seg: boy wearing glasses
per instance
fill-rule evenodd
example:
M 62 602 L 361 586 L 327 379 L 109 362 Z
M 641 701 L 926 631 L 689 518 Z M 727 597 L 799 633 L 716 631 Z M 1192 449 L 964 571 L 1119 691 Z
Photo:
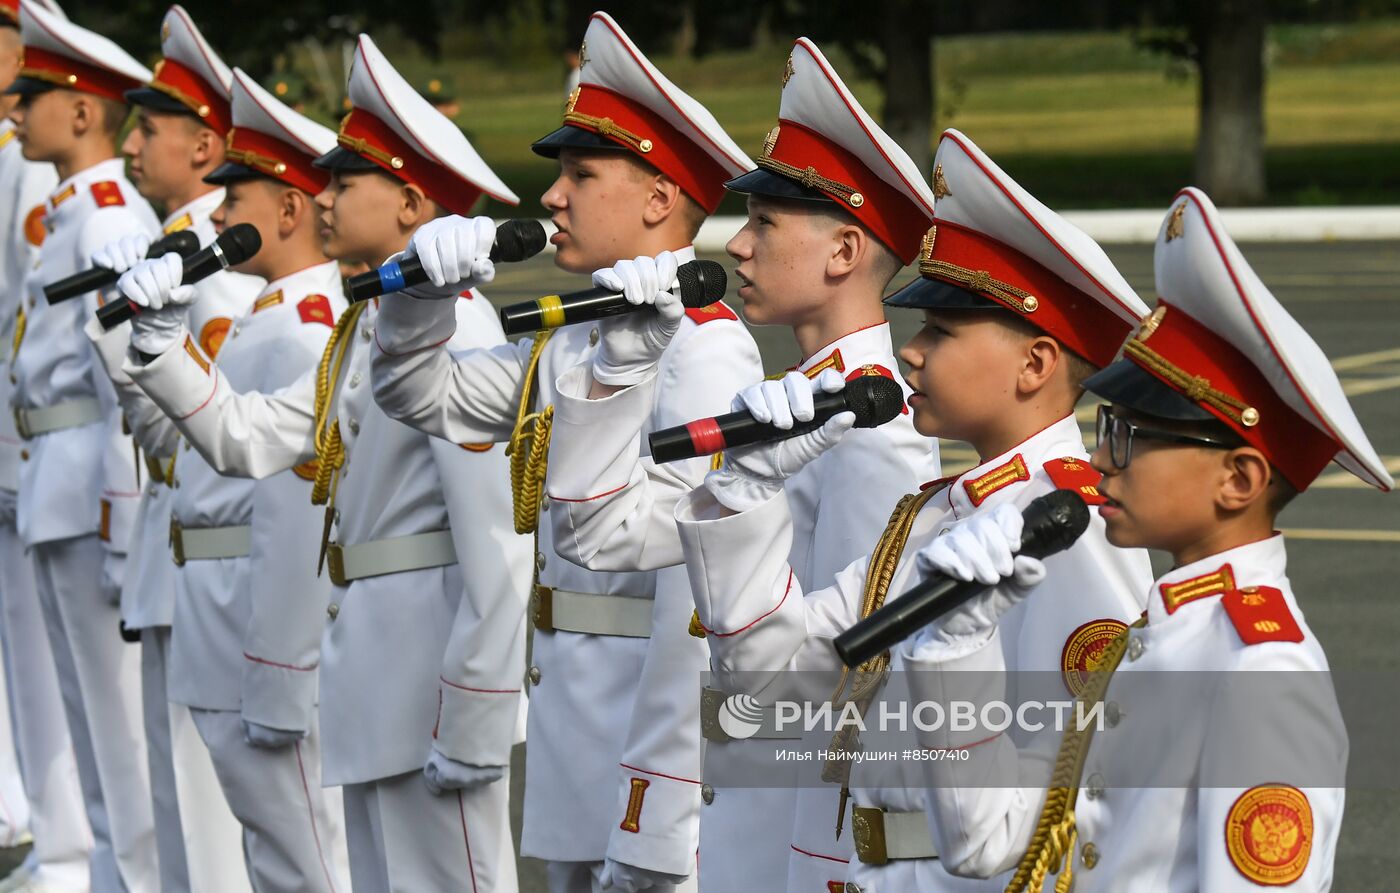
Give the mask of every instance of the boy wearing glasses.
M 1287 577 L 1283 536 L 1273 527 L 1277 513 L 1334 461 L 1372 486 L 1389 491 L 1394 481 L 1367 440 L 1325 355 L 1248 267 L 1206 195 L 1188 188 L 1178 195 L 1158 237 L 1155 262 L 1159 306 L 1125 347 L 1122 359 L 1085 383 L 1113 406 L 1101 409 L 1094 467 L 1103 473 L 1101 518 L 1114 545 L 1166 549 L 1174 566 L 1151 587 L 1145 617 L 1107 647 L 1083 700 L 1114 706 L 1108 727 L 1064 734 L 1046 795 L 1026 796 L 1029 788 L 985 787 L 987 776 L 1018 777 L 1049 754 L 1030 754 L 1003 736 L 974 746 L 946 734 L 921 735 L 922 745 L 968 747 L 973 759 L 954 770 L 928 763 L 929 807 L 946 862 L 956 872 L 987 877 L 1020 863 L 1010 890 L 1040 890 L 1048 870 L 1061 874 L 1055 889 L 1118 890 L 1130 875 L 1147 889 L 1252 890 L 1261 885 L 1303 891 L 1328 890 L 1342 813 L 1348 745 L 1323 651 L 1302 617 Z M 900 647 L 916 695 L 960 686 L 946 670 L 998 670 L 1002 663 L 994 630 L 953 643 L 942 633 L 1019 604 L 1047 567 L 1020 555 L 1020 519 L 998 512 L 970 521 L 950 549 L 928 561 L 928 568 L 961 578 L 1009 579 Z M 1205 679 L 1185 691 L 1161 679 Z M 982 685 L 977 697 L 996 700 L 995 685 Z
M 837 574 L 834 585 L 804 595 L 788 563 L 794 520 L 782 482 L 839 440 L 853 422 L 852 413 L 837 414 L 819 431 L 783 442 L 725 451 L 723 466 L 680 502 L 675 512 L 701 623 L 710 633 L 711 665 L 721 686 L 766 700 L 786 698 L 792 670 L 833 671 L 842 667 L 829 641 L 889 598 L 896 598 L 914 584 L 963 518 L 1004 510 L 1018 517 L 1025 504 L 1055 488 L 1072 487 L 1094 506 L 1102 503 L 1073 412 L 1084 378 L 1112 359 L 1122 339 L 1147 310 L 1096 244 L 1022 189 L 960 132 L 949 130 L 941 138 L 934 172 L 935 220 L 924 241 L 919 280 L 887 299 L 887 305 L 922 309 L 926 325 L 899 352 L 907 365 L 914 425 L 921 434 L 970 442 L 980 458 L 974 470 L 932 483 L 901 501 L 872 558 L 860 559 Z M 1048 671 L 1059 698 L 1074 694 L 1099 650 L 1142 611 L 1141 590 L 1150 577 L 1145 552 L 1110 549 L 1096 513 L 1090 529 L 1072 548 L 1048 560 L 1057 570 L 1023 607 L 998 619 L 987 610 L 947 634 L 962 637 L 1001 626 L 998 655 L 1010 669 Z M 855 808 L 849 827 L 857 850 L 846 879 L 864 891 L 966 889 L 971 883 L 946 872 L 925 812 L 925 792 L 908 765 L 859 762 L 850 773 Z M 747 406 L 766 405 L 774 419 L 792 418 L 787 393 L 759 385 L 740 395 Z M 875 676 L 890 666 L 887 656 L 860 668 Z M 833 713 L 840 716 L 852 690 L 842 687 Z M 1054 735 L 1016 733 L 1018 745 Z

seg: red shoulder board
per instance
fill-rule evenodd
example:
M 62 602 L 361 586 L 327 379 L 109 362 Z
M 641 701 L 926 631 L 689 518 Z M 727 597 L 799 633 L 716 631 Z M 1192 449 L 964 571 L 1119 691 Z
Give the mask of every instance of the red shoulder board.
M 724 319 L 734 321 L 738 321 L 738 316 L 723 302 L 717 301 L 709 305 L 697 308 L 689 308 L 684 312 L 695 324 L 702 324 L 716 320 Z
M 1045 463 L 1044 468 L 1057 488 L 1073 490 L 1089 505 L 1100 505 L 1107 501 L 1096 487 L 1103 476 L 1092 468 L 1087 460 L 1073 457 L 1065 457 Z
M 335 322 L 332 310 L 327 297 L 323 295 L 313 294 L 300 301 L 297 306 L 298 313 L 303 323 L 320 323 L 333 328 Z
M 1222 602 L 1242 641 L 1248 645 L 1272 641 L 1302 642 L 1304 636 L 1292 614 L 1280 589 L 1264 586 L 1252 586 L 1229 591 L 1223 595 Z
M 119 184 L 114 181 L 104 181 L 95 183 L 90 187 L 98 208 L 124 205 L 125 201 Z

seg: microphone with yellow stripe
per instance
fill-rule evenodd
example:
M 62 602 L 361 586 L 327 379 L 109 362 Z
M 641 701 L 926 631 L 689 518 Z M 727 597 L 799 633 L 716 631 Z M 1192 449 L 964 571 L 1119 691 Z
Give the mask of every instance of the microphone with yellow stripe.
M 551 295 L 503 307 L 500 311 L 500 321 L 507 336 L 561 327 L 566 325 L 652 309 L 649 305 L 633 305 L 622 295 L 607 287 L 595 287 L 563 295 Z M 708 260 L 696 260 L 680 266 L 677 272 L 678 292 L 684 306 L 693 309 L 710 305 L 722 298 L 727 286 L 726 272 L 719 263 Z

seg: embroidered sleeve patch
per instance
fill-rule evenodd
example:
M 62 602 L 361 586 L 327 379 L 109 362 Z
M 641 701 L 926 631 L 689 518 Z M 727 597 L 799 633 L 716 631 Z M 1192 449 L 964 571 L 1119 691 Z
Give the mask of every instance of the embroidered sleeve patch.
M 335 323 L 333 312 L 326 296 L 317 294 L 313 294 L 300 301 L 297 306 L 298 313 L 303 323 L 320 323 L 333 328 Z
M 1127 624 L 1114 619 L 1107 618 L 1086 622 L 1073 631 L 1067 639 L 1062 650 L 1062 671 L 1066 687 L 1072 696 L 1078 697 L 1086 688 L 1091 674 L 1098 669 L 1102 653 L 1110 643 L 1127 629 Z
M 1286 600 L 1279 589 L 1265 586 L 1252 586 L 1226 592 L 1221 602 L 1244 643 L 1249 645 L 1272 641 L 1302 642 L 1304 636 L 1289 608 Z
M 1309 802 L 1301 791 L 1291 786 L 1258 786 L 1245 791 L 1232 806 L 1227 817 L 1225 832 L 1227 850 L 1232 863 L 1241 874 L 1253 883 L 1265 886 L 1280 886 L 1293 883 L 1301 877 L 1307 866 L 1313 841 L 1313 820 Z
M 632 833 L 640 833 L 640 816 L 646 789 L 650 786 L 650 781 L 633 777 L 630 781 L 630 793 L 624 818 L 620 825 L 620 829 Z
M 692 321 L 698 324 L 724 319 L 735 321 L 739 318 L 729 307 L 722 302 L 718 301 L 707 306 L 696 308 L 689 308 L 684 312 Z
M 104 498 L 100 500 L 100 516 L 98 537 L 101 542 L 111 542 L 112 505 L 110 501 Z
M 199 342 L 206 355 L 211 358 L 216 358 L 232 326 L 232 319 L 225 317 L 215 317 L 206 322 L 199 334 Z
M 475 452 L 480 453 L 490 451 L 495 444 L 493 443 L 461 443 L 458 447 L 469 452 Z
M 41 204 L 31 209 L 26 216 L 24 223 L 24 235 L 29 244 L 36 247 L 41 246 L 47 234 L 47 228 L 45 224 L 45 206 Z
M 1103 504 L 1106 500 L 1097 488 L 1102 476 L 1090 466 L 1088 460 L 1071 457 L 1065 457 L 1045 463 L 1044 468 L 1057 488 L 1073 490 L 1090 506 Z
M 91 185 L 91 192 L 99 208 L 124 205 L 125 201 L 119 184 L 114 181 L 102 181 Z
M 188 334 L 184 343 L 184 350 L 194 361 L 206 375 L 209 374 L 210 368 L 209 362 L 196 346 L 192 338 Z

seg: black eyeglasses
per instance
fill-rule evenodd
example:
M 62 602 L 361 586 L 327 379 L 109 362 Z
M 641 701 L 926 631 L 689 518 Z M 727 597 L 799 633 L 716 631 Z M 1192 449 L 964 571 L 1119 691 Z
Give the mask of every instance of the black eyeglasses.
M 1139 438 L 1164 442 L 1234 450 L 1240 444 L 1203 436 L 1181 434 L 1143 426 L 1115 415 L 1109 405 L 1101 404 L 1097 410 L 1096 436 L 1098 448 L 1107 442 L 1114 467 L 1120 470 L 1127 469 L 1131 460 L 1134 440 Z

